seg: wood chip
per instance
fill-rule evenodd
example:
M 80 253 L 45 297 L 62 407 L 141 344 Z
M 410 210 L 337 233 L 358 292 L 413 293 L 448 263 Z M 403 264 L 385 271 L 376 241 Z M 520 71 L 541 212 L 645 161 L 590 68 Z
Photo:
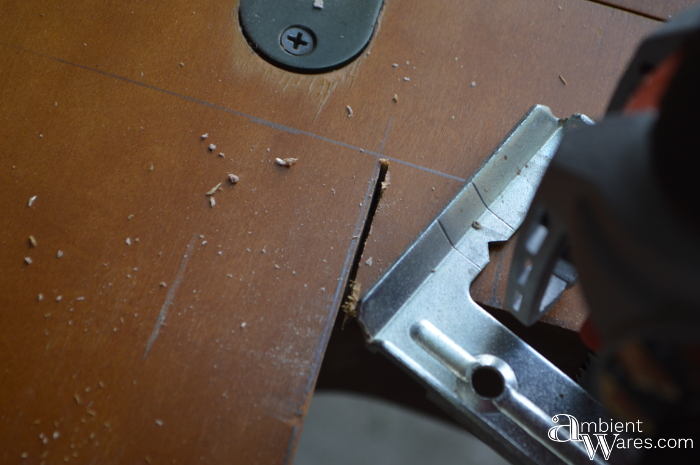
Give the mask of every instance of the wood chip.
M 206 133 L 202 135 L 201 138 L 203 140 L 208 138 L 210 136 L 208 135 L 210 134 Z
M 225 154 L 221 152 L 219 152 L 218 155 L 219 157 L 224 158 L 225 158 Z
M 345 313 L 342 328 L 345 324 L 350 318 L 357 318 L 357 312 L 356 308 L 361 295 L 361 283 L 354 281 L 350 281 L 350 291 L 345 301 L 341 307 L 341 310 Z
M 216 204 L 215 198 L 213 197 L 209 197 L 209 202 L 211 207 L 214 207 Z
M 348 105 L 346 105 L 346 109 L 348 114 L 348 118 L 352 117 L 353 116 L 353 112 L 352 108 Z
M 392 66 L 393 67 L 395 68 L 399 66 L 399 64 L 395 63 L 393 63 Z
M 131 245 L 132 243 L 131 238 L 126 238 L 125 242 L 127 245 Z
M 410 81 L 410 78 L 408 77 L 404 77 L 403 80 L 406 81 Z
M 155 422 L 158 426 L 163 426 L 164 424 L 163 420 L 159 419 L 156 419 Z
M 474 220 L 471 225 L 473 229 L 477 230 L 481 230 L 482 228 L 482 226 L 478 221 Z
M 564 77 L 563 77 L 560 73 L 559 78 L 564 85 L 567 85 L 567 82 Z
M 134 218 L 134 214 L 129 214 L 131 215 L 128 215 L 127 219 L 130 220 Z
M 210 151 L 214 151 L 216 149 L 216 145 L 212 144 L 208 144 L 210 145 L 208 147 Z
M 208 196 L 213 196 L 217 191 L 223 183 L 218 183 L 217 185 L 210 190 L 204 195 Z
M 33 262 L 31 258 L 29 257 L 25 257 L 24 260 L 24 262 L 28 265 L 32 264 Z
M 161 287 L 167 287 L 167 284 L 164 282 L 160 282 L 159 285 Z
M 298 160 L 297 158 L 284 158 L 286 159 L 275 158 L 275 163 L 281 166 L 288 167 L 290 167 L 295 164 Z
M 231 184 L 235 184 L 239 182 L 240 178 L 237 175 L 228 173 L 228 178 Z
M 183 62 L 181 62 L 179 63 L 180 67 L 184 67 L 185 65 L 185 63 Z
M 323 0 L 314 0 L 313 5 L 314 8 L 319 9 L 323 9 L 324 5 L 324 4 Z
M 37 247 L 37 245 L 38 245 L 36 240 L 31 234 L 29 237 L 29 243 L 30 243 L 32 247 Z
M 37 299 L 38 301 L 42 301 L 44 296 L 42 296 L 44 295 L 40 293 L 39 295 L 38 293 Z
M 28 207 L 32 207 L 32 206 L 37 198 L 37 195 L 35 195 L 30 198 L 28 202 Z
M 476 83 L 474 82 L 475 81 L 471 82 L 470 86 L 472 87 L 476 87 Z
M 396 103 L 398 103 L 398 95 L 396 94 L 394 94 L 392 100 Z
M 373 259 L 374 258 L 370 257 L 365 261 L 367 262 L 365 262 L 367 266 L 371 267 L 373 263 Z
M 64 255 L 63 251 L 59 250 L 57 253 L 56 257 L 59 258 L 63 257 L 63 253 Z

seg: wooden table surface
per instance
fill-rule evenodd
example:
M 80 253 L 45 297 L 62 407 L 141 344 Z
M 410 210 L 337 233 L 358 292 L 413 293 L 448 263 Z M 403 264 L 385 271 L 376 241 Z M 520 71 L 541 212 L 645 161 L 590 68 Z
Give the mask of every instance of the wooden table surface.
M 452 196 L 533 103 L 547 104 L 558 117 L 580 112 L 599 117 L 637 42 L 661 23 L 654 19 L 585 0 L 433 1 L 387 0 L 368 52 L 343 69 L 321 75 L 299 75 L 277 69 L 253 53 L 238 28 L 236 2 L 171 1 L 37 2 L 0 1 L 0 136 L 3 140 L 0 164 L 0 455 L 3 463 L 214 463 L 258 464 L 290 463 L 365 221 L 382 157 L 390 159 L 390 186 L 378 208 L 357 276 L 366 290 Z M 475 291 L 480 301 L 498 308 L 505 251 L 495 248 L 493 265 Z M 300 159 L 290 169 L 274 164 L 275 157 Z M 228 182 L 228 173 L 241 177 L 235 186 Z M 581 306 L 578 298 L 560 310 Z M 560 325 L 575 328 L 570 317 Z

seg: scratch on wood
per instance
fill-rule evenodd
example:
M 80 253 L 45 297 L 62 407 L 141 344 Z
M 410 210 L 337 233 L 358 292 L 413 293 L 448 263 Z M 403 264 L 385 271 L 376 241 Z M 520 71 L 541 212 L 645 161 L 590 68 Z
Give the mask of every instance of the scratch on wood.
M 145 360 L 157 337 L 160 329 L 163 325 L 167 316 L 168 311 L 174 302 L 175 296 L 184 276 L 187 264 L 189 260 L 194 252 L 194 245 L 198 238 L 197 234 L 193 234 L 192 238 L 181 261 L 178 273 L 169 290 L 166 296 L 166 298 L 160 310 L 156 324 L 148 341 L 146 347 L 142 360 Z

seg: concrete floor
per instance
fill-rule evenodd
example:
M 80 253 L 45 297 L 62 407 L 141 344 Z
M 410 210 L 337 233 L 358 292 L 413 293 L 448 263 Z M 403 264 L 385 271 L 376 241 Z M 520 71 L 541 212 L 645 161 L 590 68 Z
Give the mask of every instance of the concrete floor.
M 294 465 L 423 465 L 428 464 L 453 465 L 504 465 L 508 463 L 487 446 L 465 431 L 451 425 L 379 400 L 343 393 L 327 393 L 321 392 L 314 395 L 297 449 Z

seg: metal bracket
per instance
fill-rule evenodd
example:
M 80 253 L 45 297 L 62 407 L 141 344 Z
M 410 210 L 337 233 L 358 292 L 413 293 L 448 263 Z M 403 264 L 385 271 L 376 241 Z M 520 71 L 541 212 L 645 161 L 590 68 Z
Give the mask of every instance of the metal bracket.
M 373 348 L 384 353 L 423 383 L 431 394 L 437 394 L 452 413 L 480 438 L 516 463 L 541 464 L 568 463 L 624 463 L 624 457 L 617 452 L 606 461 L 597 456 L 592 462 L 580 441 L 556 442 L 547 437 L 553 415 L 567 413 L 585 422 L 604 418 L 602 407 L 579 386 L 492 317 L 471 298 L 469 291 L 472 281 L 489 261 L 488 242 L 507 240 L 521 224 L 540 181 L 565 132 L 575 126 L 592 123 L 587 117 L 577 114 L 564 121 L 554 117 L 546 106 L 534 106 L 496 150 L 488 161 L 416 240 L 362 301 L 358 318 Z

